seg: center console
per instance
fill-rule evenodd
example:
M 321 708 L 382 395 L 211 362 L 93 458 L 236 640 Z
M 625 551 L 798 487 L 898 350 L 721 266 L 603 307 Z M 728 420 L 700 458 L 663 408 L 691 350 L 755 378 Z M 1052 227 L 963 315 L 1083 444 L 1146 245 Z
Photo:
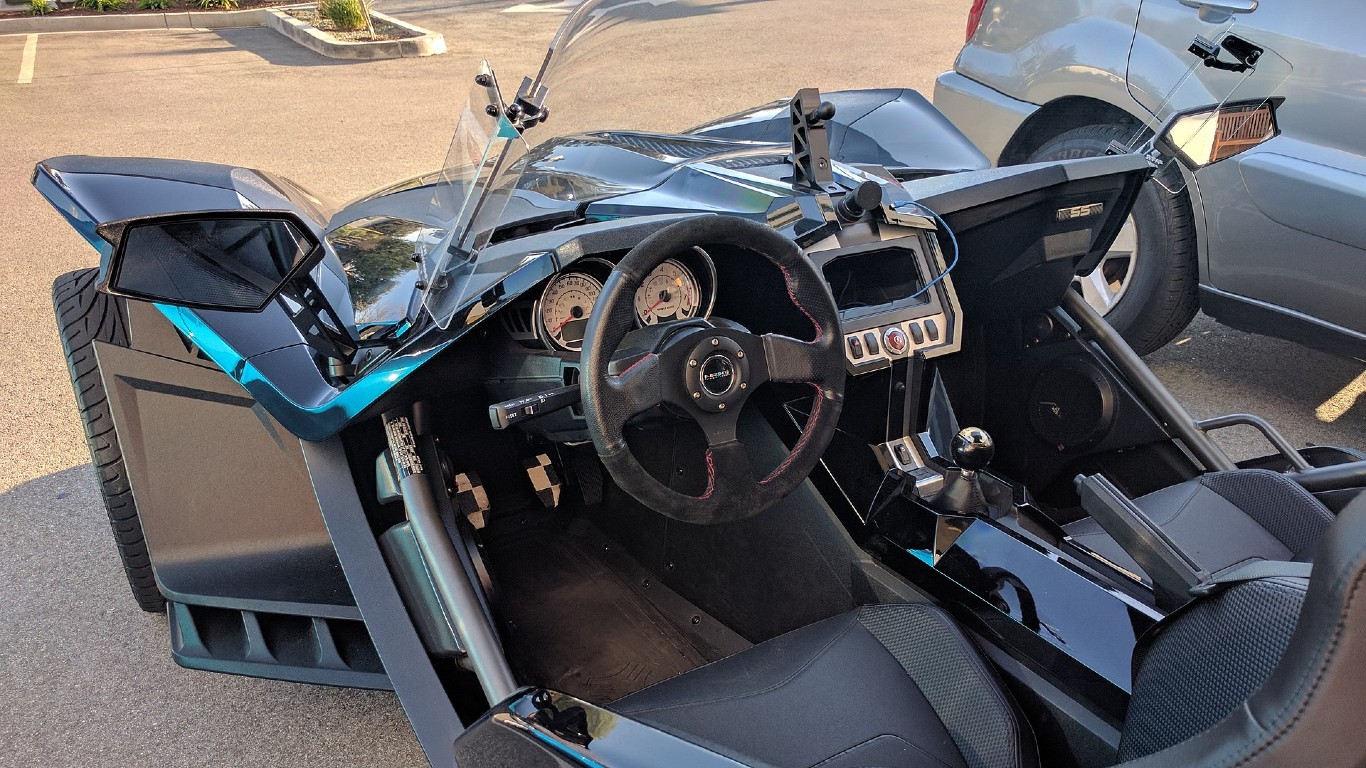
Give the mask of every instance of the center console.
M 822 272 L 829 286 L 840 314 L 847 371 L 856 375 L 888 368 L 896 360 L 918 355 L 928 358 L 959 351 L 962 339 L 961 311 L 947 263 L 939 245 L 939 229 L 928 213 L 917 207 L 903 211 L 885 204 L 875 241 L 824 250 L 808 250 L 808 256 Z

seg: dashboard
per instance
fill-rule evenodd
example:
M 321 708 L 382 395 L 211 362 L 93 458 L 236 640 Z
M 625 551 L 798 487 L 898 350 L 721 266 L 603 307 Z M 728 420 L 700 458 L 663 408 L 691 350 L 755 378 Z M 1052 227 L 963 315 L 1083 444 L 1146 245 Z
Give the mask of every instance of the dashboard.
M 698 247 L 663 263 L 645 277 L 634 298 L 636 324 L 641 327 L 711 315 L 716 299 L 716 271 L 710 255 Z M 587 324 L 605 282 L 614 266 L 610 261 L 597 257 L 587 257 L 576 262 L 550 280 L 543 291 L 535 309 L 536 332 L 550 349 L 565 352 L 581 352 Z
M 899 358 L 917 355 L 932 357 L 958 351 L 961 340 L 961 312 L 932 223 L 923 221 L 879 224 L 864 231 L 845 231 L 807 249 L 807 255 L 826 279 L 839 310 L 847 370 L 852 376 L 883 369 Z M 742 309 L 736 304 L 756 304 L 765 321 L 779 313 L 778 297 L 756 272 L 732 263 L 737 255 L 724 249 L 714 252 L 724 270 L 707 250 L 694 248 L 666 261 L 646 276 L 634 297 L 636 327 L 711 316 L 721 296 L 723 314 L 733 320 L 743 319 L 726 313 Z M 562 358 L 580 353 L 589 321 L 619 253 L 580 257 L 549 280 L 529 309 L 523 342 L 549 350 Z

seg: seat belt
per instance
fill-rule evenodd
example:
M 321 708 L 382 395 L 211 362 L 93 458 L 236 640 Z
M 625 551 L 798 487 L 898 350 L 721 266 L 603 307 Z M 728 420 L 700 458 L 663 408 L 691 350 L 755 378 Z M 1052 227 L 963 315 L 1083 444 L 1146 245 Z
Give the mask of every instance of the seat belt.
M 1281 577 L 1302 578 L 1311 578 L 1313 563 L 1300 562 L 1256 560 L 1226 570 L 1191 588 L 1190 593 L 1193 597 L 1203 597 L 1237 584 L 1257 580 Z
M 1148 648 L 1161 631 L 1205 598 L 1236 585 L 1258 580 L 1277 578 L 1310 578 L 1312 571 L 1313 563 L 1281 561 L 1255 560 L 1250 562 L 1228 568 L 1208 578 L 1190 589 L 1191 599 L 1159 620 L 1142 633 L 1136 641 L 1132 657 L 1133 671 L 1136 676 Z

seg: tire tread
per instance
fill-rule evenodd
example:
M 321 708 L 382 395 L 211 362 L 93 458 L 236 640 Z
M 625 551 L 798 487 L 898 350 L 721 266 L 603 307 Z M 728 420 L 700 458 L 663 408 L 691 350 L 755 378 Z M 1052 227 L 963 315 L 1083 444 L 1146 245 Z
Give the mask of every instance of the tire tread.
M 156 583 L 131 488 L 128 482 L 118 437 L 92 345 L 98 341 L 129 347 L 126 317 L 121 300 L 97 291 L 98 269 L 90 268 L 70 272 L 58 277 L 53 284 L 53 302 L 66 361 L 92 461 L 115 542 L 134 598 L 143 610 L 153 612 L 165 611 L 165 601 Z
M 1184 190 L 1176 194 L 1154 193 L 1167 249 L 1165 268 L 1143 302 L 1145 306 L 1140 314 L 1128 313 L 1126 321 L 1113 321 L 1117 330 L 1140 355 L 1150 354 L 1168 343 L 1188 325 L 1199 309 L 1199 275 L 1193 213 L 1188 192 Z M 1049 140 L 1030 157 L 1031 161 L 1100 155 L 1111 140 L 1126 143 L 1133 139 L 1137 129 L 1134 125 L 1102 124 L 1071 129 Z M 1116 308 L 1131 297 L 1124 296 Z M 1088 144 L 1090 151 L 1080 150 Z M 1148 181 L 1149 188 L 1157 182 Z

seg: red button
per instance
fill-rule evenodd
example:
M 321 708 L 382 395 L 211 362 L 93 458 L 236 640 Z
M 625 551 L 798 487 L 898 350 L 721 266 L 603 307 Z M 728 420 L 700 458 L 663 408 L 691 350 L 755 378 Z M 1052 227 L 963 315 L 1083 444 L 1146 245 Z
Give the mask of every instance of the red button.
M 891 327 L 886 330 L 883 335 L 883 346 L 889 353 L 898 355 L 903 353 L 907 350 L 908 340 L 904 331 L 897 327 Z

